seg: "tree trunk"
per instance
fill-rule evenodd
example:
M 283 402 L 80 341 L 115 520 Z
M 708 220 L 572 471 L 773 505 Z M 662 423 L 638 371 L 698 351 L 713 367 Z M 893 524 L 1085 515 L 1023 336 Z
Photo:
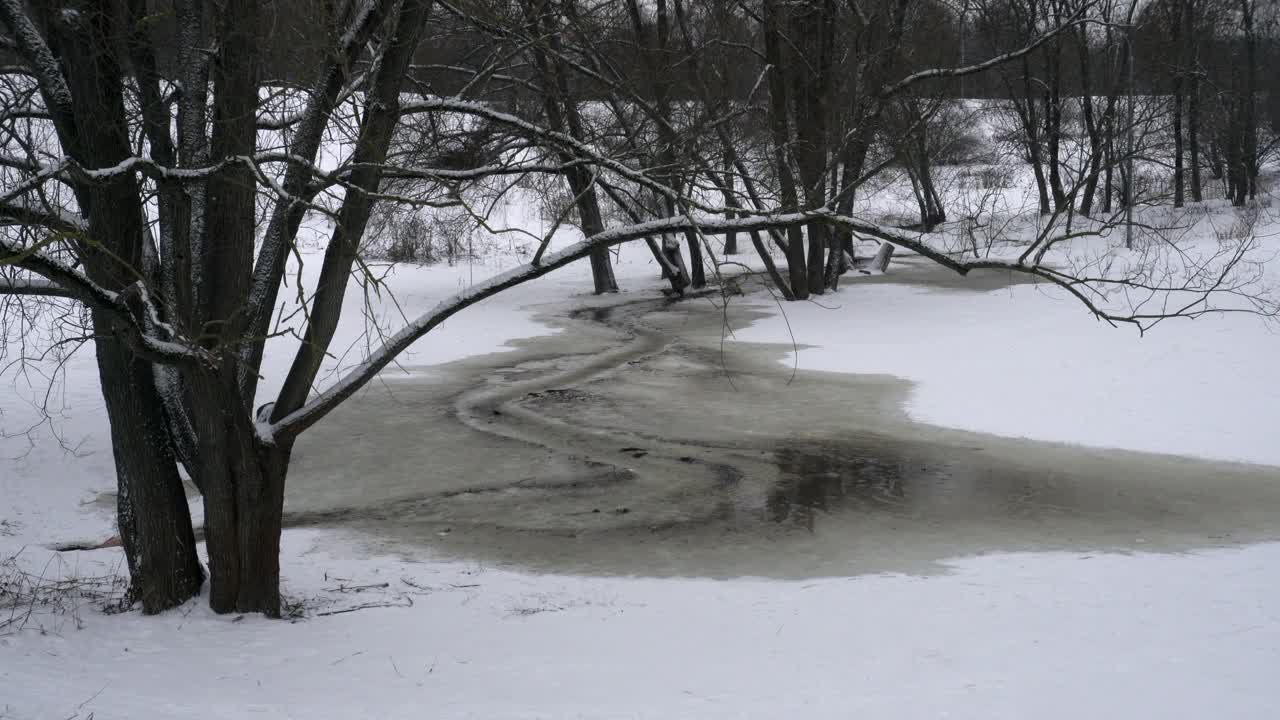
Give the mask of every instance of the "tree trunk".
M 279 546 L 287 450 L 278 467 L 269 462 L 278 455 L 257 441 L 252 401 L 241 393 L 242 340 L 251 320 L 246 315 L 257 223 L 255 183 L 249 169 L 237 164 L 210 178 L 208 185 L 208 234 L 196 249 L 200 271 L 193 279 L 196 301 L 194 326 L 202 328 L 201 344 L 218 358 L 217 367 L 184 368 L 198 445 L 197 473 L 204 497 L 206 541 L 210 573 L 210 607 L 216 612 L 259 612 L 273 618 L 280 615 Z M 259 103 L 261 62 L 256 0 L 229 0 L 217 44 L 219 53 L 211 69 L 214 93 L 210 155 L 215 158 L 252 155 L 257 143 L 256 113 Z M 333 334 L 347 274 L 341 263 L 355 253 L 350 238 L 359 236 L 367 219 L 371 170 L 361 166 L 352 173 L 335 232 L 326 251 L 303 342 L 276 406 L 290 406 L 289 396 L 304 400 L 312 378 L 299 379 L 319 363 Z M 380 102 L 363 129 L 355 154 L 356 160 L 378 162 L 382 156 L 370 155 L 367 147 L 387 132 L 386 112 L 395 113 L 395 104 L 383 109 L 388 94 L 383 82 L 384 68 L 373 81 L 369 93 Z M 393 65 L 394 47 L 383 61 Z
M 1232 100 L 1231 119 L 1228 124 L 1226 144 L 1226 156 L 1228 196 L 1234 206 L 1243 206 L 1248 198 L 1247 164 L 1244 138 L 1246 123 L 1243 95 L 1243 91 L 1240 86 L 1241 82 L 1237 71 L 1232 88 L 1235 96 Z
M 1090 148 L 1089 167 L 1081 193 L 1080 214 L 1088 216 L 1092 214 L 1094 202 L 1103 163 L 1103 154 L 1102 142 L 1096 128 L 1090 130 Z
M 117 479 L 117 507 L 119 531 L 131 577 L 130 599 L 141 602 L 144 613 L 153 614 L 180 605 L 199 593 L 204 577 L 199 561 L 184 487 L 179 476 L 160 403 L 152 379 L 152 367 L 111 335 L 103 334 L 95 343 L 104 400 L 107 408 Z M 95 314 L 95 328 L 110 327 L 108 318 Z
M 618 292 L 618 287 L 612 266 L 610 256 L 607 248 L 602 248 L 591 252 L 590 257 L 590 263 L 592 271 L 594 294 L 614 293 Z M 594 223 L 603 231 L 603 222 Z
M 700 239 L 697 233 L 691 230 L 685 232 L 686 243 L 688 247 L 690 258 L 690 276 L 693 289 L 701 288 L 706 286 L 705 267 Z
M 1045 176 L 1039 132 L 1039 124 L 1035 111 L 1035 96 L 1033 92 L 1030 65 L 1025 55 L 1022 60 L 1023 82 L 1021 101 L 1015 99 L 1014 101 L 1019 110 L 1020 119 L 1023 126 L 1028 156 L 1035 178 L 1039 201 L 1039 211 L 1042 216 L 1050 214 L 1050 200 Z
M 764 265 L 768 274 L 785 300 L 791 301 L 796 299 L 791 289 L 777 268 L 759 232 L 751 231 L 749 235 L 760 259 Z
M 1241 157 L 1243 181 L 1245 188 L 1243 198 L 1253 199 L 1257 193 L 1258 151 L 1256 98 L 1257 82 L 1257 44 L 1254 28 L 1254 0 L 1240 0 L 1242 25 L 1244 31 L 1245 55 L 1243 86 L 1240 99 L 1241 107 Z M 1244 205 L 1243 199 L 1237 204 Z
M 1185 205 L 1185 183 L 1183 119 L 1185 80 L 1187 68 L 1186 45 L 1182 36 L 1191 34 L 1191 29 L 1188 25 L 1187 0 L 1178 0 L 1177 11 L 1171 22 L 1171 41 L 1174 45 L 1176 61 L 1172 77 L 1172 128 L 1174 139 L 1174 206 L 1179 209 Z
M 922 219 L 926 230 L 931 230 L 938 225 L 946 221 L 946 211 L 932 178 L 931 165 L 928 149 L 927 123 L 925 118 L 921 116 L 920 125 L 916 135 L 916 160 L 918 164 L 919 180 L 924 201 L 925 215 Z
M 828 0 L 803 0 L 791 4 L 788 14 L 788 33 L 800 57 L 793 58 L 789 70 L 789 85 L 793 95 L 791 106 L 795 136 L 794 153 L 806 209 L 814 209 L 825 205 L 828 149 L 828 98 L 830 87 L 834 16 Z M 822 294 L 825 287 L 828 223 L 821 221 L 807 223 L 806 286 L 811 294 Z
M 568 81 L 563 70 L 559 42 L 554 32 L 548 31 L 546 36 L 552 52 L 548 53 L 535 46 L 533 54 L 541 84 L 543 106 L 550 128 L 556 132 L 565 133 L 581 141 L 585 134 L 575 99 L 571 96 Z M 584 235 L 589 237 L 603 230 L 604 224 L 591 172 L 579 165 L 567 169 L 564 174 L 575 197 Z M 618 292 L 618 288 L 607 248 L 599 248 L 589 255 L 595 294 Z M 554 20 L 548 17 L 550 8 L 528 0 L 525 7 L 535 27 L 554 26 Z M 573 159 L 570 155 L 561 150 L 560 161 L 567 163 Z
M 799 208 L 799 200 L 788 149 L 791 145 L 787 91 L 788 84 L 782 74 L 783 18 L 779 0 L 765 0 L 763 7 L 763 31 L 766 60 L 771 66 L 768 73 L 769 97 L 768 120 L 771 132 L 773 159 L 778 176 L 780 199 L 783 208 L 789 210 Z M 791 291 L 796 300 L 808 299 L 810 292 L 802 226 L 792 225 L 787 228 L 786 254 Z
M 856 195 L 857 185 L 861 177 L 869 144 L 869 132 L 863 123 L 858 133 L 841 149 L 841 172 L 836 201 L 837 213 L 847 216 L 852 214 Z M 852 257 L 854 253 L 852 231 L 841 226 L 834 234 L 834 242 L 841 250 L 839 268 L 841 274 L 847 271 L 848 266 L 844 259 L 845 254 Z
M 674 257 L 670 254 L 666 235 L 664 236 L 661 245 L 651 237 L 643 238 L 660 267 L 662 279 L 669 281 L 673 292 L 677 294 L 683 294 L 683 290 L 691 284 L 680 253 L 678 243 L 670 243 L 674 250 Z M 614 187 L 605 181 L 597 184 L 614 203 L 621 210 L 636 224 L 643 221 L 640 215 Z
M 536 46 L 532 48 L 532 56 L 542 84 L 544 110 L 552 130 L 564 132 L 579 140 L 585 139 L 584 126 L 566 74 L 559 38 L 554 30 L 557 22 L 551 5 L 525 0 L 525 12 L 532 25 L 546 34 L 549 53 Z M 588 237 L 603 231 L 605 227 L 594 180 L 590 172 L 580 166 L 567 170 L 565 175 L 571 190 L 575 195 L 583 232 Z M 658 249 L 655 242 L 649 246 L 660 253 L 664 279 L 668 279 L 674 292 L 680 293 L 691 281 L 676 245 L 674 257 L 665 237 L 662 248 Z M 618 292 L 618 288 L 608 249 L 599 247 L 590 254 L 595 294 Z M 631 212 L 608 186 L 602 186 L 626 212 Z M 577 10 L 573 1 L 563 5 L 565 11 L 576 18 Z M 702 271 L 700 262 L 695 264 L 697 276 L 692 281 L 695 287 Z M 566 163 L 572 159 L 562 151 L 559 158 Z M 659 7 L 665 15 L 665 4 Z
M 192 372 L 187 380 L 192 394 L 200 446 L 202 484 L 204 488 L 205 526 L 210 575 L 210 607 L 217 613 L 262 613 L 270 617 L 279 617 L 281 605 L 279 589 L 279 553 L 284 487 L 290 450 L 264 444 L 257 437 L 250 409 L 243 405 L 237 392 L 238 380 L 234 367 Z
M 185 495 L 177 469 L 150 363 L 139 359 L 114 334 L 111 319 L 95 311 L 93 319 L 100 382 L 109 421 L 117 478 L 119 527 L 131 578 L 131 597 L 142 602 L 144 611 L 151 614 L 179 605 L 198 593 L 203 580 Z M 123 36 L 116 14 L 95 6 L 78 13 L 60 13 L 56 3 L 43 7 L 51 47 L 59 57 L 72 92 L 73 126 L 59 125 L 60 144 L 87 168 L 111 167 L 132 154 L 124 105 L 123 72 L 115 39 Z M 133 175 L 121 175 L 99 182 L 76 186 L 76 198 L 90 225 L 86 236 L 94 240 L 80 248 L 86 269 L 93 282 L 118 293 L 133 285 L 142 267 L 146 237 L 138 183 Z
M 724 176 L 724 185 L 722 192 L 726 220 L 733 220 L 736 214 L 733 208 L 736 204 L 735 191 L 735 179 L 731 162 L 726 158 Z M 734 255 L 738 254 L 737 232 L 732 230 L 725 233 L 724 250 L 724 255 Z
M 871 264 L 872 269 L 882 273 L 886 272 L 896 247 L 890 243 L 882 242 L 878 251 Z
M 681 288 L 692 283 L 689 273 L 685 265 L 678 240 L 670 234 L 663 234 L 662 251 L 669 265 L 676 269 L 676 278 L 682 282 Z M 705 277 L 703 283 L 705 286 Z
M 1033 132 L 1028 135 L 1027 142 L 1028 155 L 1035 179 L 1038 196 L 1039 214 L 1048 216 L 1051 212 L 1050 198 L 1044 168 L 1038 133 Z
M 1174 140 L 1174 208 L 1180 208 L 1185 206 L 1184 147 L 1182 113 L 1183 106 L 1182 79 L 1179 75 L 1173 79 L 1172 110 L 1172 129 Z
M 1061 175 L 1060 143 L 1061 139 L 1061 76 L 1058 40 L 1054 40 L 1049 43 L 1047 70 L 1049 74 L 1048 87 L 1045 97 L 1045 121 L 1048 150 L 1048 176 L 1055 213 L 1064 211 L 1067 199 Z
M 1106 160 L 1104 166 L 1104 188 L 1102 214 L 1110 214 L 1112 210 L 1114 187 L 1113 179 L 1115 163 L 1114 146 L 1114 122 L 1108 121 L 1105 136 Z
M 1193 202 L 1203 202 L 1203 196 L 1201 173 L 1200 146 L 1200 113 L 1199 82 L 1197 78 L 1193 77 L 1189 88 L 1187 113 L 1189 156 L 1190 165 L 1189 169 L 1191 193 Z
M 1091 51 L 1088 39 L 1088 27 L 1080 27 L 1075 36 L 1079 60 L 1081 93 L 1081 109 L 1089 145 L 1088 167 L 1081 192 L 1080 213 L 1087 216 L 1092 214 L 1103 158 L 1101 118 L 1096 117 L 1093 94 L 1093 80 Z M 1109 108 L 1103 112 L 1109 112 Z

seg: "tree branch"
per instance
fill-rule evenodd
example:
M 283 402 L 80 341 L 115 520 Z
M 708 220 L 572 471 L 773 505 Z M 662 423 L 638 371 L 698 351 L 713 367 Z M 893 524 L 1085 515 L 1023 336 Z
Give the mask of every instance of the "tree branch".
M 1068 21 L 1041 35 L 1029 44 L 1017 50 L 997 56 L 976 64 L 952 68 L 936 68 L 916 72 L 892 84 L 884 86 L 879 93 L 881 98 L 893 95 L 915 84 L 931 79 L 961 77 L 976 74 L 1032 53 L 1040 46 L 1057 35 L 1071 28 L 1091 22 L 1085 15 L 1098 1 L 1092 0 L 1079 8 Z
M 197 362 L 211 362 L 210 355 L 197 347 L 169 338 L 158 338 L 146 332 L 137 312 L 129 306 L 130 299 L 136 299 L 141 304 L 140 311 L 154 317 L 160 316 L 141 281 L 130 286 L 130 292 L 117 293 L 105 289 L 95 283 L 86 275 L 40 252 L 38 248 L 21 247 L 0 236 L 0 266 L 11 265 L 35 274 L 51 285 L 62 289 L 62 296 L 76 299 L 93 309 L 103 311 L 112 317 L 126 342 L 142 356 L 159 363 L 178 364 Z M 54 294 L 50 292 L 33 294 Z
M 36 278 L 23 279 L 19 278 L 0 277 L 0 295 L 17 295 L 73 298 L 73 294 L 60 286 L 47 280 Z

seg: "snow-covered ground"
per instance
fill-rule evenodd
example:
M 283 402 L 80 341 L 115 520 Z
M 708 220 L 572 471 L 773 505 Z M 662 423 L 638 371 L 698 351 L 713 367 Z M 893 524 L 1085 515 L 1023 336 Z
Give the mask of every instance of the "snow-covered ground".
M 910 415 L 923 422 L 1002 435 L 1280 466 L 1280 445 L 1272 441 L 1280 421 L 1280 382 L 1273 359 L 1280 358 L 1280 332 L 1256 315 L 1229 315 L 1173 320 L 1144 335 L 1127 326 L 1115 328 L 1095 319 L 1062 290 L 1046 285 L 1024 285 L 991 292 L 957 294 L 954 290 L 888 282 L 864 285 L 817 302 L 787 306 L 785 319 L 779 313 L 736 334 L 739 340 L 788 343 L 791 335 L 804 347 L 787 359 L 802 369 L 897 375 L 916 382 L 908 407 Z M 761 300 L 761 308 L 777 307 Z
M 285 592 L 311 609 L 311 618 L 295 623 L 213 616 L 200 601 L 160 617 L 100 614 L 91 604 L 74 613 L 36 614 L 21 631 L 0 630 L 0 718 L 405 718 L 628 718 L 851 717 L 892 718 L 1273 718 L 1280 694 L 1272 677 L 1280 659 L 1280 544 L 1182 554 L 1010 554 L 954 559 L 945 574 L 913 576 L 895 574 L 803 581 L 600 578 L 532 574 L 430 557 L 369 557 L 342 531 L 289 530 L 284 541 Z M 895 374 L 916 383 L 908 410 L 923 421 L 1006 435 L 1280 465 L 1280 449 L 1270 440 L 1280 416 L 1280 383 L 1273 370 L 1280 339 L 1255 317 L 1213 317 L 1167 325 L 1144 338 L 1096 323 L 1075 303 L 1030 284 L 990 292 L 954 291 L 893 282 L 849 282 L 838 295 L 785 308 L 803 368 Z M 120 566 L 118 550 L 52 554 L 47 544 L 110 536 L 110 510 L 92 500 L 113 486 L 110 452 L 89 351 L 69 363 L 54 425 L 70 451 L 54 440 L 48 427 L 0 442 L 0 558 L 16 555 L 29 571 L 92 576 Z M 529 308 L 589 290 L 588 269 L 582 264 L 472 307 L 425 338 L 404 362 L 418 366 L 500 349 L 507 340 L 547 332 Z M 475 265 L 397 270 L 391 285 L 406 315 L 495 270 L 495 260 Z M 0 422 L 7 433 L 26 427 L 35 418 L 24 398 L 45 388 L 6 375 Z M 643 245 L 624 249 L 618 279 L 628 293 L 654 293 L 659 285 Z M 775 315 L 736 332 L 738 340 L 791 342 L 776 305 L 751 297 Z M 275 369 L 289 360 L 287 349 L 271 353 Z M 357 320 L 343 331 L 355 343 L 362 327 Z M 340 612 L 366 603 L 404 606 Z
M 29 630 L 0 640 L 0 718 L 310 718 L 863 718 L 1273 718 L 1278 697 L 1273 675 L 1280 658 L 1280 623 L 1273 601 L 1280 589 L 1280 548 L 1264 547 L 1181 556 L 1004 555 L 956 560 L 947 575 L 927 577 L 892 575 L 808 582 L 609 579 L 528 575 L 456 564 L 342 557 L 342 537 L 313 530 L 286 533 L 285 569 L 290 591 L 320 594 L 323 589 L 388 582 L 391 589 L 343 596 L 344 608 L 368 601 L 413 603 L 412 607 L 363 610 L 296 623 L 214 616 L 201 604 L 159 617 L 88 615 L 81 630 L 68 619 L 45 634 Z

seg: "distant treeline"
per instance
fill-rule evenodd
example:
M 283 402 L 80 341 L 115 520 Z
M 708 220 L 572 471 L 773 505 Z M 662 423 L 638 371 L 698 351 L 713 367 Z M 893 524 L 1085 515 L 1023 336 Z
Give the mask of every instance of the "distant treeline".
M 260 35 L 264 50 L 263 77 L 275 84 L 298 86 L 312 82 L 311 73 L 333 46 L 340 19 L 333 16 L 333 0 L 264 0 Z M 976 63 L 1020 47 L 1029 33 L 1017 31 L 1013 22 L 996 24 L 990 11 L 982 19 L 967 16 L 964 20 L 940 5 L 911 28 L 910 51 L 895 68 L 901 76 L 929 67 L 952 67 Z M 417 87 L 436 94 L 454 94 L 473 81 L 473 72 L 485 64 L 493 39 L 445 13 L 437 12 L 417 53 L 411 73 Z M 1176 47 L 1154 11 L 1148 11 L 1133 31 L 1133 93 L 1140 95 L 1165 95 L 1174 91 Z M 759 78 L 763 65 L 759 49 L 762 44 L 758 24 L 744 18 L 713 33 L 728 40 L 719 51 L 729 56 L 729 77 L 716 79 L 732 97 L 746 97 Z M 1243 52 L 1242 39 L 1206 32 L 1196 39 L 1196 68 L 1204 93 L 1229 88 Z M 993 99 L 1011 97 L 1007 73 L 986 72 L 966 77 L 932 81 L 921 89 L 940 96 Z M 1048 43 L 1029 57 L 1024 69 L 1034 77 L 1044 76 L 1052 62 L 1063 96 L 1078 96 L 1083 86 L 1079 61 L 1050 58 L 1050 52 L 1076 52 L 1059 44 Z M 149 0 L 149 33 L 155 38 L 161 72 L 172 68 L 176 58 L 173 0 Z M 599 27 L 598 44 L 619 68 L 637 68 L 643 63 L 634 32 L 626 23 Z M 1127 34 L 1117 29 L 1109 46 L 1100 40 L 1089 48 L 1091 68 L 1106 70 L 1109 81 L 1117 73 L 1124 73 L 1124 93 L 1129 92 L 1127 69 Z M 531 92 L 510 78 L 512 69 L 504 68 L 502 77 L 472 87 L 472 91 L 493 100 L 518 100 Z M 1259 102 L 1272 123 L 1280 125 L 1280 73 L 1262 72 L 1259 78 Z M 1280 61 L 1280 39 L 1260 36 L 1255 43 L 1259 68 L 1275 68 Z M 695 98 L 692 78 L 677 76 L 669 79 L 674 96 Z M 573 79 L 582 98 L 607 92 L 579 76 Z M 471 2 L 472 9 L 502 3 Z

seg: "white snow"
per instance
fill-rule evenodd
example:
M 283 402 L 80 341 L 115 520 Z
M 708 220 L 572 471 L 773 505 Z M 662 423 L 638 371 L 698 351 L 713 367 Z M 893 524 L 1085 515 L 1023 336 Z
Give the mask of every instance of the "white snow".
M 801 347 L 786 362 L 805 369 L 890 374 L 916 382 L 907 410 L 914 418 L 927 423 L 1004 435 L 1096 446 L 1280 465 L 1280 446 L 1271 440 L 1280 424 L 1280 384 L 1274 362 L 1280 355 L 1280 335 L 1258 316 L 1235 315 L 1171 321 L 1142 336 L 1131 327 L 1114 328 L 1095 319 L 1062 290 L 1043 285 L 1024 285 L 984 293 L 944 292 L 920 286 L 885 283 L 854 284 L 837 295 L 785 306 L 785 321 L 771 301 L 758 304 L 776 314 L 735 334 L 739 341 L 790 343 L 790 332 Z
M 408 563 L 390 558 L 351 560 L 340 554 L 345 538 L 331 533 L 294 531 L 286 534 L 286 576 L 295 595 L 326 594 L 329 612 L 367 602 L 414 602 L 412 607 L 364 610 L 298 622 L 214 616 L 201 604 L 159 617 L 86 615 L 84 630 L 75 630 L 72 621 L 0 639 L 0 717 L 191 718 L 655 718 L 1042 718 L 1272 718 L 1277 697 L 1273 675 L 1280 658 L 1280 629 L 1271 600 L 1280 590 L 1280 546 L 1187 555 L 1000 555 L 954 561 L 948 575 L 922 577 L 891 575 L 808 582 L 610 579 L 526 575 L 452 563 Z M 386 592 L 324 593 L 343 585 L 389 583 Z
M 212 615 L 201 600 L 163 616 L 103 615 L 90 605 L 72 615 L 38 613 L 19 633 L 0 631 L 0 718 L 538 718 L 1139 718 L 1273 718 L 1280 698 L 1273 675 L 1280 662 L 1280 544 L 1182 554 L 1024 553 L 953 559 L 946 573 L 926 576 L 882 575 L 808 581 L 600 578 L 531 574 L 433 558 L 369 557 L 354 537 L 337 531 L 289 530 L 282 554 L 286 594 L 306 601 L 314 616 L 297 623 Z M 1280 384 L 1272 371 L 1280 340 L 1252 317 L 1210 317 L 1163 327 L 1145 338 L 1097 324 L 1076 303 L 1028 285 L 994 292 L 942 292 L 910 284 L 851 282 L 835 297 L 784 308 L 799 344 L 800 367 L 894 374 L 917 383 L 908 411 L 925 422 L 1042 439 L 1280 464 L 1274 442 Z M 32 436 L 0 440 L 0 554 L 38 572 L 50 560 L 49 543 L 110 536 L 110 509 L 88 502 L 113 486 L 110 449 L 90 349 L 72 358 L 56 427 L 79 454 L 64 452 L 44 426 Z M 585 262 L 466 310 L 418 343 L 402 364 L 414 367 L 502 349 L 512 339 L 551 332 L 533 318 L 538 306 L 590 288 Z M 473 267 L 399 268 L 391 281 L 406 316 L 502 268 L 488 260 Z M 10 433 L 35 419 L 23 398 L 44 388 L 5 374 L 0 423 Z M 618 276 L 625 289 L 650 292 L 660 285 L 642 244 L 625 249 Z M 119 550 L 61 555 L 70 572 L 91 575 L 120 565 Z M 737 330 L 737 340 L 790 342 L 779 316 Z M 277 379 L 292 353 L 283 339 L 270 350 L 265 374 Z M 364 324 L 350 312 L 338 348 L 358 341 Z M 413 605 L 317 616 L 367 603 L 406 604 Z M 398 312 L 384 303 L 376 309 L 383 318 Z M 339 588 L 385 583 L 358 593 Z M 359 349 L 335 366 L 359 361 Z

